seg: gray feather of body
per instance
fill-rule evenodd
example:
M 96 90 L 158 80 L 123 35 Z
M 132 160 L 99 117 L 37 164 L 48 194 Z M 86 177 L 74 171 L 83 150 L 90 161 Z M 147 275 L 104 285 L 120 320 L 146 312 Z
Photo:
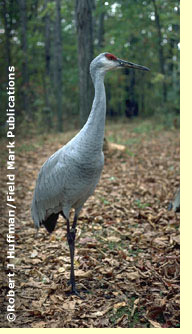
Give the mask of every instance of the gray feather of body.
M 40 224 L 45 220 L 53 213 L 63 212 L 66 218 L 69 218 L 70 209 L 74 207 L 77 217 L 86 200 L 93 193 L 100 178 L 104 163 L 104 156 L 102 151 L 104 134 L 106 107 L 106 101 L 104 83 L 104 73 L 97 68 L 97 58 L 95 58 L 91 65 L 91 73 L 95 89 L 95 96 L 91 112 L 86 123 L 79 133 L 70 141 L 64 146 L 52 155 L 42 166 L 38 176 L 33 198 L 31 212 L 36 227 L 39 228 Z

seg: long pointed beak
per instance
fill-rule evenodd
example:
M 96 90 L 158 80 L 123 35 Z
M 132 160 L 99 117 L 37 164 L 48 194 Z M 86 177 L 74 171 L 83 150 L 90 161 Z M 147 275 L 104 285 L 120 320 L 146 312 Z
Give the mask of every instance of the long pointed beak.
M 117 59 L 119 63 L 119 67 L 130 68 L 132 68 L 146 71 L 150 71 L 150 69 L 144 66 L 140 65 L 130 62 L 124 60 L 117 58 L 119 59 Z

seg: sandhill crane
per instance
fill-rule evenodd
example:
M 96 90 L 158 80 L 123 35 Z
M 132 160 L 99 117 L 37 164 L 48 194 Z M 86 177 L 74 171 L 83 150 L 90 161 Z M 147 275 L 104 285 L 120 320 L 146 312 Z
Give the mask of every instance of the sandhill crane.
M 169 211 L 172 210 L 176 212 L 180 212 L 180 186 L 177 191 L 173 200 L 173 201 L 170 202 L 168 208 Z
M 124 68 L 126 67 L 148 71 L 149 69 L 146 67 L 122 60 L 110 53 L 106 52 L 97 56 L 90 64 L 90 72 L 95 89 L 95 96 L 90 114 L 86 123 L 77 135 L 65 145 L 53 154 L 42 166 L 38 176 L 34 193 L 32 204 L 32 216 L 36 228 L 43 224 L 50 233 L 54 230 L 59 214 L 65 218 L 67 223 L 67 240 L 69 245 L 71 262 L 70 283 L 72 287 L 72 293 L 78 295 L 75 285 L 74 264 L 74 249 L 75 243 L 76 225 L 79 213 L 89 196 L 93 193 L 100 178 L 104 163 L 104 157 L 102 149 L 103 145 L 106 111 L 106 100 L 104 82 L 104 77 L 106 72 L 113 69 Z M 74 220 L 70 229 L 69 216 L 71 208 L 75 208 Z

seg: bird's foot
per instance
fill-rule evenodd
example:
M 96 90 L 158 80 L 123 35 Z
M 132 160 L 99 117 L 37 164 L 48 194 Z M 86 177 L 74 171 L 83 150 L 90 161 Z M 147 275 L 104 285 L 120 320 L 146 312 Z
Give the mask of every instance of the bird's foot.
M 75 295 L 82 299 L 84 299 L 76 289 L 76 286 L 73 280 L 73 279 L 70 278 L 68 282 L 67 283 L 68 286 L 72 285 L 71 286 L 71 291 L 67 292 L 67 295 Z
M 85 298 L 81 296 L 79 292 L 75 289 L 72 289 L 71 294 L 74 295 L 75 295 L 81 299 L 83 299 Z
M 75 295 L 81 299 L 84 299 L 84 297 L 82 297 L 78 291 L 74 288 L 72 288 L 72 290 L 68 292 L 67 293 L 68 296 L 73 295 Z

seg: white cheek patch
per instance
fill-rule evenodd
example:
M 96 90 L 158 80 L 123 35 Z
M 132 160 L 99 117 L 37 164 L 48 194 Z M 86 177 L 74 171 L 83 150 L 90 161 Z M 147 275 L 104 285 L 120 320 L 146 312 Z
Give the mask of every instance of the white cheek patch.
M 105 71 L 108 70 L 115 68 L 116 68 L 117 64 L 113 61 L 108 60 L 106 57 L 104 58 L 103 58 L 102 62 L 104 66 L 104 69 Z

